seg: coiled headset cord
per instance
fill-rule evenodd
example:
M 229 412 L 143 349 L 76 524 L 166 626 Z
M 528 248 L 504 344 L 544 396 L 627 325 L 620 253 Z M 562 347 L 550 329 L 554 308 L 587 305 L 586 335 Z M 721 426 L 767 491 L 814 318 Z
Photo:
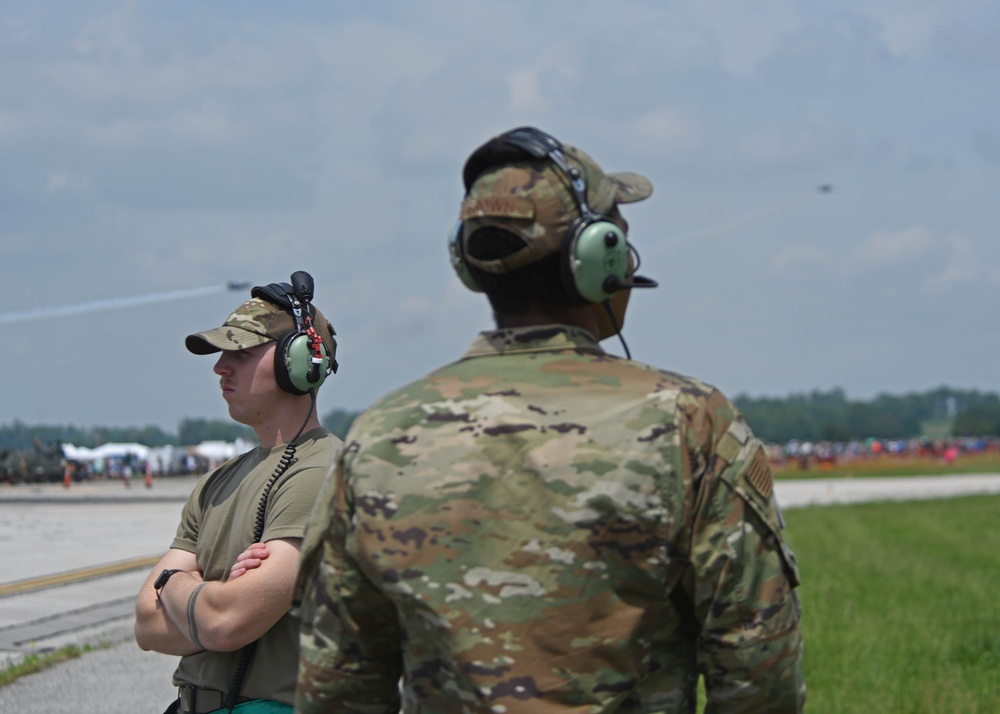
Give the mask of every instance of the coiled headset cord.
M 267 506 L 270 494 L 277 481 L 295 461 L 297 442 L 313 414 L 316 406 L 316 389 L 309 389 L 311 399 L 310 408 L 305 420 L 295 436 L 288 442 L 278 464 L 263 491 L 256 513 L 253 539 L 253 543 L 260 542 L 264 532 Z M 231 678 L 228 691 L 223 701 L 223 706 L 231 713 L 235 707 L 247 673 L 256 650 L 257 639 L 243 647 Z

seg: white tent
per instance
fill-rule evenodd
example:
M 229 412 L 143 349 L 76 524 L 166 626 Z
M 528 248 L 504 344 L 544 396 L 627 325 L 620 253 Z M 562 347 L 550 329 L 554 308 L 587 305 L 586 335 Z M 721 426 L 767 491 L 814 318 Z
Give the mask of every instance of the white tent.
M 254 447 L 254 443 L 238 438 L 235 442 L 215 441 L 205 441 L 193 447 L 189 447 L 189 451 L 208 460 L 213 467 L 249 450 Z
M 70 460 L 80 462 L 89 462 L 99 458 L 105 459 L 112 458 L 124 458 L 131 455 L 136 457 L 141 461 L 145 461 L 149 457 L 150 448 L 144 445 L 136 443 L 106 443 L 94 448 L 80 447 L 70 444 L 63 444 L 62 449 L 64 457 Z
M 206 441 L 192 447 L 165 446 L 152 448 L 136 443 L 107 443 L 94 448 L 63 444 L 62 449 L 65 458 L 74 462 L 89 464 L 98 459 L 105 461 L 111 459 L 124 460 L 131 456 L 141 462 L 148 463 L 153 473 L 159 473 L 161 469 L 170 472 L 179 465 L 178 461 L 189 455 L 203 459 L 208 463 L 208 468 L 214 468 L 226 461 L 253 448 L 255 443 L 238 438 L 235 442 L 215 441 Z M 204 462 L 198 468 L 204 468 Z

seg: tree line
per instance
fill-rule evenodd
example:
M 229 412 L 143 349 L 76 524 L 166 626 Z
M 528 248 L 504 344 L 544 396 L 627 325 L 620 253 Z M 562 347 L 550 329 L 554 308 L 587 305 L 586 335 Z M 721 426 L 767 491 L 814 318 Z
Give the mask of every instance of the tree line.
M 842 389 L 796 394 L 783 398 L 737 396 L 733 401 L 743 413 L 756 436 L 764 441 L 782 443 L 792 440 L 845 442 L 870 438 L 887 439 L 1000 436 L 1000 396 L 994 393 L 940 387 L 926 392 L 901 395 L 881 394 L 870 400 L 849 400 Z
M 43 444 L 64 443 L 93 448 L 109 442 L 122 443 L 137 443 L 152 447 L 171 445 L 180 446 L 195 445 L 204 441 L 215 440 L 230 442 L 240 438 L 255 442 L 254 432 L 246 426 L 225 420 L 185 419 L 180 422 L 177 433 L 167 432 L 157 426 L 129 427 L 95 426 L 90 428 L 68 425 L 29 425 L 16 420 L 11 424 L 0 426 L 0 449 L 31 449 L 36 442 Z
M 781 398 L 739 395 L 733 401 L 743 413 L 755 434 L 764 441 L 783 443 L 791 440 L 843 442 L 870 438 L 891 439 L 931 436 L 1000 436 L 1000 396 L 994 393 L 940 387 L 931 391 L 898 396 L 882 394 L 870 400 L 849 400 L 842 389 L 794 394 Z M 140 443 L 151 447 L 168 445 L 187 446 L 211 440 L 234 441 L 238 438 L 253 442 L 256 437 L 250 428 L 227 420 L 183 419 L 176 433 L 169 433 L 156 426 L 134 427 L 88 427 L 41 425 L 27 425 L 19 421 L 0 426 L 0 449 L 30 449 L 34 444 L 71 443 L 78 446 L 95 447 L 108 442 Z M 359 412 L 335 409 L 321 416 L 321 424 L 343 439 Z

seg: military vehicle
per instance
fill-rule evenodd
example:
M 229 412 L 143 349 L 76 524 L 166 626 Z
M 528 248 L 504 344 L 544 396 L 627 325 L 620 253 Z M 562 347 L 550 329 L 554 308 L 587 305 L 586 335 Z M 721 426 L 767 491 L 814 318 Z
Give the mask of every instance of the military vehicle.
M 0 450 L 0 481 L 11 483 L 27 483 L 54 482 L 64 479 L 66 464 L 60 443 L 44 445 L 36 438 L 32 450 L 20 450 L 14 449 Z M 74 465 L 70 464 L 71 470 L 75 472 Z

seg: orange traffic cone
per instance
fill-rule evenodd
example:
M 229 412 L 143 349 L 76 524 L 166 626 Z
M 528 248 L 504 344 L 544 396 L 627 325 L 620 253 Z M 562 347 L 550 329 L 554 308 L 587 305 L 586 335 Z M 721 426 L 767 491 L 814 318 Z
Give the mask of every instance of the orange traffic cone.
M 63 482 L 64 488 L 69 488 L 71 484 L 71 472 L 70 467 L 67 463 L 64 470 L 64 477 Z

